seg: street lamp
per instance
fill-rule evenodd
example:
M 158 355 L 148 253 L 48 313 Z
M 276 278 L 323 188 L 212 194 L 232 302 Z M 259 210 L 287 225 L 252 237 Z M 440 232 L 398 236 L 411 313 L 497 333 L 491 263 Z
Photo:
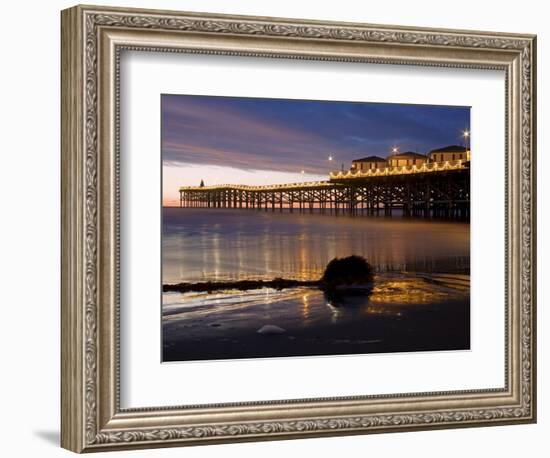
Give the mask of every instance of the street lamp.
M 465 130 L 462 132 L 462 136 L 464 140 L 466 149 L 467 149 L 466 153 L 467 157 L 467 160 L 470 161 L 470 147 L 469 143 L 470 137 L 470 132 L 469 130 Z
M 468 142 L 470 137 L 470 131 L 466 130 L 465 129 L 462 133 L 462 136 L 465 142 Z
M 333 167 L 332 165 L 334 160 L 334 156 L 331 154 L 330 153 L 328 157 L 329 165 L 329 175 L 332 171 L 332 167 Z
M 396 146 L 394 146 L 391 151 L 393 155 L 394 154 L 397 154 L 399 150 L 400 149 Z

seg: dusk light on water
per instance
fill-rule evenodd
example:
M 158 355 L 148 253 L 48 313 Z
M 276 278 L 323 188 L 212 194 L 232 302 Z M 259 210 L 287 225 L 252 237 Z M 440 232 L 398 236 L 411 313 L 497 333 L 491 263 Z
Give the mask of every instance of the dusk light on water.
M 312 101 L 166 95 L 162 97 L 163 209 L 162 213 L 163 361 L 329 355 L 407 351 L 464 350 L 470 348 L 470 258 L 469 181 L 470 151 L 469 108 Z M 328 276 L 329 264 L 341 258 L 337 273 Z

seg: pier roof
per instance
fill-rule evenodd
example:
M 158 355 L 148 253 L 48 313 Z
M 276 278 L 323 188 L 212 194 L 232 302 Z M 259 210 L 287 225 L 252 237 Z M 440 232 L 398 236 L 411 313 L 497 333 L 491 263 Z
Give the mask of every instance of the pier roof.
M 437 153 L 452 152 L 450 153 L 457 152 L 466 152 L 467 150 L 468 149 L 464 146 L 456 145 L 451 145 L 440 148 L 431 150 L 430 153 Z
M 352 160 L 352 162 L 384 162 L 388 161 L 384 158 L 377 156 L 369 156 L 364 158 L 356 159 Z
M 388 157 L 388 161 L 390 159 L 413 158 L 426 158 L 426 155 L 415 152 L 409 151 L 407 152 L 406 152 L 394 154 Z

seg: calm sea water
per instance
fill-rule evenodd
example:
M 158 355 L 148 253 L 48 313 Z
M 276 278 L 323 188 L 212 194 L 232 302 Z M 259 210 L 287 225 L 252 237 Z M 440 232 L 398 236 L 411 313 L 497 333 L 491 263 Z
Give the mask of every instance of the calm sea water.
M 352 254 L 365 256 L 377 272 L 397 271 L 444 272 L 468 273 L 470 260 L 470 232 L 468 223 L 423 221 L 395 217 L 336 216 L 316 214 L 280 213 L 215 209 L 194 209 L 164 208 L 163 213 L 163 283 L 214 281 L 248 279 L 294 278 L 303 280 L 319 278 L 328 262 L 335 257 L 344 257 Z
M 429 221 L 379 217 L 354 217 L 311 214 L 258 212 L 252 211 L 165 208 L 163 212 L 163 283 L 193 282 L 275 278 L 318 279 L 331 258 L 354 254 L 365 256 L 377 272 L 370 294 L 330 298 L 317 288 L 293 288 L 281 290 L 266 288 L 244 291 L 228 289 L 210 293 L 163 293 L 163 360 L 167 361 L 345 354 L 402 351 L 466 349 L 469 345 L 469 227 L 467 223 Z M 265 335 L 260 331 L 265 325 L 275 326 L 282 331 L 275 335 Z

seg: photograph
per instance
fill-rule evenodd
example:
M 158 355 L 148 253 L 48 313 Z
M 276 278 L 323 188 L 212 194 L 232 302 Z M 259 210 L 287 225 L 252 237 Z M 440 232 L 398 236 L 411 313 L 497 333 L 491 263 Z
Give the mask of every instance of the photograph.
M 255 456 L 264 441 L 320 444 L 316 438 L 332 437 L 336 454 L 346 449 L 343 436 L 369 435 L 366 447 L 406 443 L 407 454 L 426 456 L 425 431 L 434 431 L 435 451 L 448 446 L 450 435 L 466 435 L 456 454 L 475 456 L 476 437 L 497 445 L 494 454 L 541 449 L 535 425 L 520 427 L 530 434 L 503 434 L 513 442 L 482 438 L 505 430 L 482 427 L 536 424 L 538 373 L 537 287 L 544 272 L 536 270 L 542 200 L 537 194 L 537 177 L 545 175 L 537 159 L 537 73 L 537 33 L 545 31 L 542 16 L 492 3 L 460 8 L 451 16 L 404 2 L 399 6 L 312 11 L 292 1 L 275 16 L 277 8 L 231 10 L 224 4 L 175 11 L 122 6 L 63 5 L 60 21 L 45 10 L 38 15 L 52 53 L 31 54 L 58 64 L 52 91 L 40 86 L 32 106 L 59 107 L 59 116 L 42 116 L 36 133 L 24 122 L 16 145 L 5 150 L 17 152 L 30 141 L 38 141 L 36 159 L 45 163 L 21 187 L 21 163 L 8 166 L 14 203 L 22 211 L 15 228 L 32 227 L 57 211 L 41 204 L 32 212 L 26 204 L 45 191 L 57 200 L 60 254 L 39 270 L 38 282 L 58 286 L 59 315 L 41 306 L 58 324 L 36 319 L 29 355 L 10 351 L 18 361 L 52 362 L 39 353 L 47 340 L 60 347 L 56 379 L 32 404 L 57 401 L 46 413 L 54 422 L 61 447 L 79 453 L 200 446 L 201 450 L 251 446 Z M 22 245 L 5 236 L 24 271 L 18 277 L 28 284 L 33 239 L 45 251 L 53 245 L 28 236 Z M 55 132 L 61 160 L 53 162 L 42 147 Z M 20 98 L 34 87 L 14 92 L 12 115 L 29 111 Z M 15 287 L 9 282 L 15 311 L 27 286 Z M 53 429 L 36 426 L 36 451 Z M 8 342 L 21 342 L 21 326 L 11 326 Z M 59 185 L 40 183 L 50 166 Z M 36 378 L 37 366 L 28 364 L 27 379 Z M 13 59 L 27 70 L 33 59 Z M 25 433 L 13 443 L 32 444 Z M 59 281 L 50 278 L 57 261 Z M 35 197 L 18 198 L 19 190 Z
M 162 179 L 162 362 L 169 362 L 430 351 L 470 350 L 470 107 L 348 101 L 283 99 L 174 94 L 160 95 Z

